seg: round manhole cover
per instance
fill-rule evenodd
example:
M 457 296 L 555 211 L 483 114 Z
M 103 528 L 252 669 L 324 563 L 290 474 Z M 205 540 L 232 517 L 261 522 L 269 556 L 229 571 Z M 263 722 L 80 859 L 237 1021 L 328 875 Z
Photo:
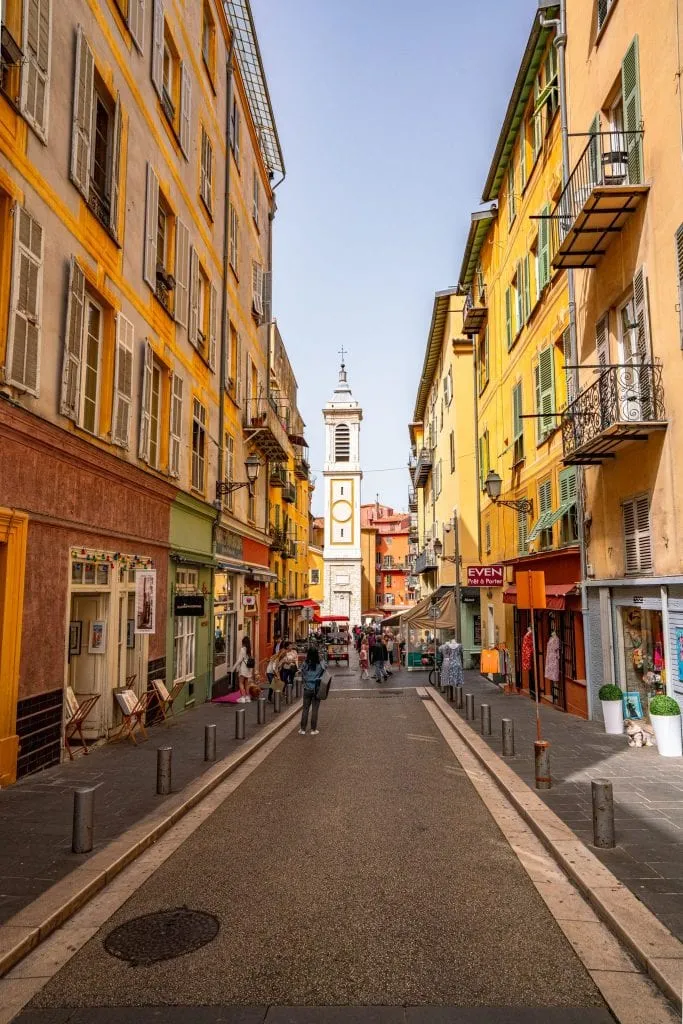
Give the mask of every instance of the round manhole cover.
M 220 927 L 217 918 L 210 914 L 182 907 L 167 911 L 144 915 L 122 924 L 108 935 L 104 942 L 105 948 L 110 955 L 129 962 L 133 966 L 146 965 L 176 957 L 193 951 L 211 942 L 216 936 Z

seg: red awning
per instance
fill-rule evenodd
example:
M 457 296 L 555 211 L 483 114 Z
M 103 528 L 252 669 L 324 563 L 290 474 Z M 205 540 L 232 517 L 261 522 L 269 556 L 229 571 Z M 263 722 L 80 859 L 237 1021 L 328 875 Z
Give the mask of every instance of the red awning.
M 311 599 L 302 599 L 300 602 L 301 607 L 308 608 L 319 608 L 320 606 L 319 602 L 317 602 Z
M 571 595 L 577 592 L 577 583 L 569 583 L 567 584 L 547 584 L 545 589 L 546 591 L 546 603 L 547 609 L 559 611 L 565 610 L 566 604 L 566 597 Z M 507 588 L 503 594 L 503 602 L 509 604 L 516 605 L 517 597 L 517 587 L 514 585 Z
M 273 609 L 277 609 L 281 606 L 281 602 L 277 600 L 269 600 L 267 606 L 269 610 Z
M 330 622 L 349 622 L 349 618 L 344 616 L 338 616 L 334 615 L 328 616 L 324 616 L 314 615 L 312 621 L 317 623 Z

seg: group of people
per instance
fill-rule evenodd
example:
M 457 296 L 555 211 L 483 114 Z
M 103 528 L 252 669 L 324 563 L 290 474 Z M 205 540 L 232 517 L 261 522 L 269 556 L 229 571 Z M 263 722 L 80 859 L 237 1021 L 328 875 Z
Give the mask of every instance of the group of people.
M 391 630 L 378 631 L 373 629 L 363 629 L 357 626 L 354 630 L 354 645 L 359 657 L 359 663 L 361 674 L 361 679 L 368 679 L 371 667 L 377 682 L 386 681 L 393 672 L 393 666 L 401 663 L 401 654 L 400 643 L 395 639 Z
M 301 675 L 303 686 L 303 704 L 299 735 L 306 735 L 309 712 L 311 716 L 311 736 L 320 733 L 317 727 L 320 702 L 320 687 L 325 668 L 317 647 L 313 644 L 308 647 L 306 657 L 301 667 Z M 273 654 L 269 660 L 266 669 L 268 684 L 268 700 L 272 703 L 274 691 L 289 687 L 293 688 L 299 665 L 299 659 L 296 645 L 285 638 L 276 642 Z M 260 689 L 255 671 L 255 660 L 252 654 L 250 637 L 246 636 L 242 640 L 239 656 L 232 670 L 236 673 L 240 692 L 239 703 L 245 703 L 258 698 Z

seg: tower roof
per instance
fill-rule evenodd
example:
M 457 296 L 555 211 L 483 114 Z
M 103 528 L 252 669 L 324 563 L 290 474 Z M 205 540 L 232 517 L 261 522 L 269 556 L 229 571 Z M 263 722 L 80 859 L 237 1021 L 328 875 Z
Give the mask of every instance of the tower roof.
M 345 362 L 345 351 L 342 346 L 341 353 L 341 360 L 338 383 L 331 398 L 326 405 L 326 410 L 339 409 L 359 409 L 359 404 L 353 397 L 347 374 Z

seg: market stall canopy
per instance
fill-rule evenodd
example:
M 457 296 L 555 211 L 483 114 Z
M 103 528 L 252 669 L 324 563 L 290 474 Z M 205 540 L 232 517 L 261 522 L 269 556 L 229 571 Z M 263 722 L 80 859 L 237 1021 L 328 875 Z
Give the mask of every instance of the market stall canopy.
M 420 629 L 429 630 L 442 629 L 455 630 L 457 625 L 457 616 L 455 598 L 452 590 L 448 590 L 433 602 L 431 597 L 425 599 L 400 617 L 400 623 L 401 627 L 407 626 L 411 629 Z

